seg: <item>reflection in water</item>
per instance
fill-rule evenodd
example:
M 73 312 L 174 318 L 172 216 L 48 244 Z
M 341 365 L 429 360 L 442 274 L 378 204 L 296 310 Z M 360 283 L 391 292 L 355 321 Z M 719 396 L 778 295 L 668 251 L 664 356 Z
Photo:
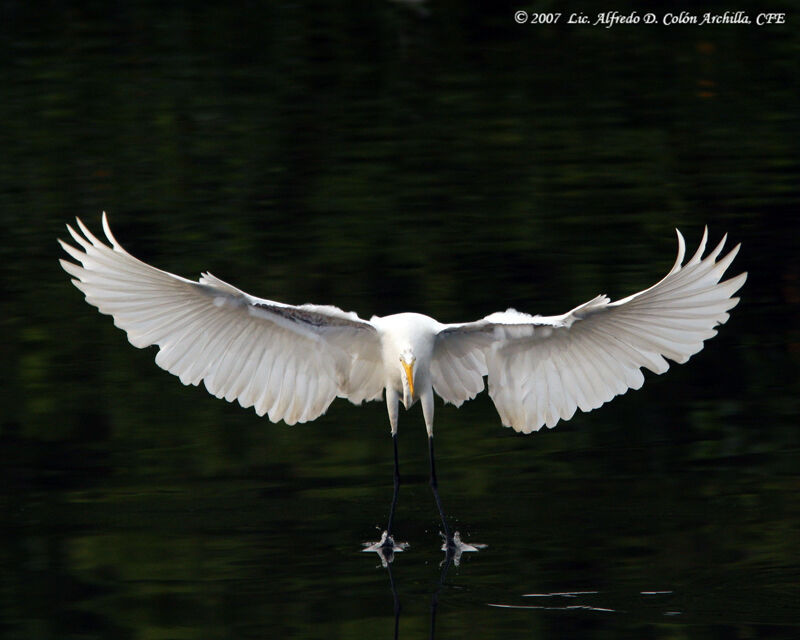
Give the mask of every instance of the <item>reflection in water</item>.
M 384 531 L 379 541 L 373 543 L 367 542 L 363 543 L 364 548 L 362 552 L 374 552 L 378 553 L 383 567 L 388 567 L 389 564 L 393 562 L 395 553 L 403 551 L 409 547 L 409 543 L 405 542 L 398 543 L 389 535 L 388 531 Z
M 604 613 L 630 613 L 630 609 L 624 610 L 607 606 L 601 606 L 603 602 L 597 603 L 582 602 L 577 604 L 567 603 L 573 600 L 583 600 L 602 599 L 602 592 L 594 590 L 586 591 L 573 591 L 546 593 L 538 593 L 522 594 L 523 598 L 535 598 L 547 601 L 547 604 L 538 604 L 532 605 L 488 603 L 489 607 L 501 609 L 535 610 L 548 611 L 590 611 Z M 638 595 L 643 596 L 665 596 L 674 594 L 670 589 L 660 591 L 640 591 Z M 662 611 L 664 616 L 671 616 L 680 615 L 681 611 L 669 610 Z M 637 605 L 636 600 L 628 600 L 628 607 Z
M 436 617 L 439 603 L 439 595 L 445 583 L 447 573 L 451 565 L 459 566 L 461 557 L 464 552 L 475 552 L 488 546 L 484 544 L 466 544 L 461 541 L 460 534 L 457 530 L 450 539 L 446 538 L 441 550 L 445 551 L 445 558 L 440 564 L 441 568 L 436 586 L 431 597 L 430 614 L 430 639 L 435 638 Z M 395 543 L 385 530 L 380 541 L 372 544 L 366 543 L 363 552 L 377 552 L 381 559 L 382 566 L 387 570 L 393 601 L 394 623 L 394 639 L 399 638 L 399 624 L 401 608 L 399 596 L 392 568 L 395 553 L 403 551 L 409 547 L 408 543 Z
M 436 613 L 438 608 L 439 594 L 444 584 L 447 573 L 451 565 L 459 566 L 463 553 L 475 552 L 487 548 L 487 544 L 477 543 L 469 544 L 462 541 L 460 531 L 454 531 L 451 537 L 448 532 L 442 534 L 443 540 L 441 550 L 445 552 L 445 557 L 440 565 L 441 569 L 436 587 L 431 597 L 430 638 L 434 639 L 435 631 Z M 394 639 L 398 638 L 399 630 L 400 606 L 399 597 L 392 569 L 392 565 L 396 553 L 404 551 L 411 546 L 406 542 L 397 543 L 392 537 L 389 530 L 385 530 L 379 541 L 371 543 L 363 543 L 363 552 L 374 552 L 379 555 L 382 567 L 387 570 L 394 604 Z M 442 509 L 435 483 L 435 470 L 433 461 L 432 440 L 430 438 L 431 448 L 431 485 L 434 489 L 434 494 L 443 524 L 446 528 L 446 518 Z M 390 512 L 390 525 L 399 495 L 399 478 L 397 462 L 395 457 L 395 481 Z M 394 439 L 396 453 L 396 435 Z
M 445 538 L 442 548 L 448 555 L 452 556 L 453 564 L 459 567 L 462 554 L 466 552 L 476 552 L 489 546 L 483 543 L 466 543 L 461 540 L 460 531 L 455 531 L 451 539 Z
M 397 588 L 395 583 L 391 565 L 394 559 L 394 553 L 402 551 L 409 546 L 406 542 L 396 545 L 391 539 L 385 530 L 380 541 L 369 546 L 364 549 L 365 552 L 372 551 L 377 552 L 381 559 L 382 566 L 387 569 L 393 601 L 393 606 L 394 636 L 395 640 L 399 637 L 399 621 L 401 608 Z
M 439 595 L 445 581 L 447 573 L 454 558 L 454 551 L 453 546 L 446 541 L 444 546 L 445 554 L 445 559 L 441 565 L 441 570 L 437 584 L 431 598 L 430 617 L 430 632 L 429 636 L 431 640 L 435 637 L 436 614 L 437 614 L 439 602 Z
M 587 604 L 547 605 L 513 605 L 489 604 L 489 606 L 500 608 L 531 609 L 552 610 L 573 610 L 578 609 L 605 612 L 615 612 L 616 610 L 612 608 L 593 606 Z M 542 598 L 549 598 L 557 601 L 561 599 L 572 599 L 584 596 L 599 594 L 599 591 L 575 591 L 571 592 L 537 593 L 525 594 L 521 597 Z

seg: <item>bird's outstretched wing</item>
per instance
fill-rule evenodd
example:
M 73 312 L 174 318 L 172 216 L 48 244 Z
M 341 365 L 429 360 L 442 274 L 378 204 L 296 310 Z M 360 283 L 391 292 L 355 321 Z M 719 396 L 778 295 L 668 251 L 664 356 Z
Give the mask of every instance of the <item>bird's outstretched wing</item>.
M 483 389 L 482 375 L 488 374 L 489 393 L 505 425 L 526 433 L 570 419 L 578 408 L 587 413 L 630 389 L 641 388 L 644 378 L 641 367 L 661 375 L 670 367 L 665 358 L 681 363 L 702 349 L 704 341 L 716 335 L 714 327 L 727 321 L 728 311 L 740 301 L 732 295 L 744 284 L 747 273 L 719 282 L 739 250 L 739 245 L 718 261 L 727 236 L 704 259 L 707 229 L 697 251 L 684 266 L 685 241 L 678 231 L 678 257 L 673 267 L 661 281 L 646 290 L 614 302 L 603 294 L 558 317 L 532 316 L 512 310 L 492 314 L 477 322 L 449 325 L 437 335 L 432 372 L 434 388 L 442 398 L 457 405 Z
M 196 282 L 152 267 L 129 254 L 115 239 L 103 213 L 103 229 L 110 245 L 96 238 L 78 218 L 77 223 L 83 235 L 67 227 L 78 248 L 59 240 L 61 247 L 83 266 L 61 259 L 61 265 L 73 278 L 72 282 L 100 312 L 113 316 L 115 325 L 125 330 L 131 343 L 139 348 L 158 344 L 157 364 L 180 378 L 185 385 L 203 382 L 210 393 L 231 402 L 237 400 L 244 407 L 254 406 L 258 415 L 268 414 L 271 421 L 283 420 L 289 424 L 312 420 L 324 413 L 337 394 L 355 403 L 380 398 L 384 381 L 380 374 L 380 341 L 373 325 L 335 307 L 311 305 L 293 306 L 254 297 L 206 273 Z

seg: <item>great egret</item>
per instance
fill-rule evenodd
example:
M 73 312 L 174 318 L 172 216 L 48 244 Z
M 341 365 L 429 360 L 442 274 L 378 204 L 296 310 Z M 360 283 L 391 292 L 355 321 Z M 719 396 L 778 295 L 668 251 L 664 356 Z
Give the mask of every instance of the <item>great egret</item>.
M 188 385 L 203 382 L 211 394 L 267 415 L 271 421 L 304 422 L 320 417 L 337 396 L 358 404 L 385 396 L 394 448 L 395 489 L 399 481 L 397 445 L 399 402 L 407 409 L 420 401 L 429 440 L 431 483 L 448 539 L 448 532 L 437 490 L 433 442 L 434 392 L 446 402 L 459 406 L 483 390 L 486 376 L 490 394 L 504 425 L 526 434 L 571 418 L 578 408 L 587 413 L 631 388 L 640 389 L 644 380 L 642 367 L 660 375 L 669 368 L 666 358 L 682 364 L 703 348 L 703 342 L 716 334 L 715 326 L 726 322 L 738 299 L 731 296 L 744 284 L 747 273 L 719 282 L 739 250 L 739 244 L 717 262 L 727 236 L 704 258 L 707 228 L 696 252 L 684 266 L 685 242 L 678 230 L 678 259 L 665 277 L 650 288 L 615 302 L 602 294 L 560 316 L 533 316 L 510 309 L 471 323 L 444 324 L 416 312 L 364 319 L 333 306 L 306 304 L 296 306 L 254 297 L 206 272 L 196 282 L 158 269 L 131 256 L 114 238 L 104 212 L 102 223 L 109 245 L 99 239 L 77 218 L 82 235 L 66 225 L 78 248 L 59 240 L 63 249 L 81 265 L 61 260 L 73 283 L 100 312 L 111 315 L 135 347 L 158 346 L 156 363 Z

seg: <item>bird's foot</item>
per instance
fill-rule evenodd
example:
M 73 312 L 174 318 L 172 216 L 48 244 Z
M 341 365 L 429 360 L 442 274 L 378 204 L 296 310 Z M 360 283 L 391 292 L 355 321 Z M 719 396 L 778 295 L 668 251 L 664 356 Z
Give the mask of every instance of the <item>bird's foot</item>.
M 462 554 L 466 552 L 477 552 L 483 549 L 487 548 L 488 544 L 476 543 L 466 543 L 461 540 L 460 532 L 456 531 L 449 537 L 439 532 L 444 540 L 441 550 L 445 551 L 446 556 L 444 562 L 451 560 L 455 566 L 459 566 Z
M 389 563 L 393 561 L 395 553 L 405 551 L 410 545 L 406 542 L 396 542 L 388 531 L 384 531 L 381 536 L 380 540 L 376 542 L 364 542 L 362 552 L 376 552 L 380 556 L 383 567 L 387 567 Z

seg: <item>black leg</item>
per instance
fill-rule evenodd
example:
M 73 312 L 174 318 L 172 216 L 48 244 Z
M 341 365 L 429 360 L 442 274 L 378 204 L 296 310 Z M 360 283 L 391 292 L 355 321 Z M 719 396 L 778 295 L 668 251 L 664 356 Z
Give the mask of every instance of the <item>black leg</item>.
M 430 475 L 430 483 L 439 512 L 442 522 L 444 533 L 448 546 L 451 544 L 452 540 L 447 523 L 438 491 L 438 482 L 436 474 L 435 466 L 434 445 L 433 436 L 429 436 Z
M 394 453 L 394 488 L 393 495 L 387 527 L 387 532 L 390 537 L 392 535 L 393 521 L 399 493 L 400 479 L 398 457 L 397 434 L 392 434 Z

